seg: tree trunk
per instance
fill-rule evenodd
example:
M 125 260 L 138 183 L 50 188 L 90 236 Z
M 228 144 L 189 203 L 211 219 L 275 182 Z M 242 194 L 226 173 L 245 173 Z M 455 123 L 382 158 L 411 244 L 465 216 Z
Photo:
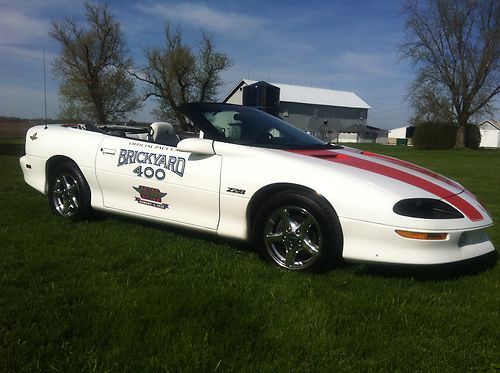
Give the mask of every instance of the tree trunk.
M 459 125 L 458 129 L 457 130 L 456 139 L 454 148 L 457 149 L 461 149 L 465 148 L 465 131 L 466 129 L 464 125 Z

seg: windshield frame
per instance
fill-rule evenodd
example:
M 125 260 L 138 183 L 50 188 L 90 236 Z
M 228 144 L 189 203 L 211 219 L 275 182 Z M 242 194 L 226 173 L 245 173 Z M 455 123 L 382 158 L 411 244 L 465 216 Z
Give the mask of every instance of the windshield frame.
M 179 106 L 178 110 L 188 118 L 198 127 L 204 132 L 204 137 L 223 142 L 247 146 L 289 150 L 296 149 L 339 149 L 341 146 L 326 143 L 304 131 L 283 120 L 255 108 L 238 105 L 218 103 L 190 103 Z M 263 134 L 275 130 L 287 136 L 285 142 L 272 142 L 273 136 L 271 135 L 267 139 L 259 140 L 258 138 L 253 141 L 245 141 L 226 137 L 207 117 L 208 114 L 219 114 L 225 112 L 229 113 L 236 112 L 241 116 L 246 118 L 244 123 L 247 129 L 255 130 L 254 126 Z M 283 141 L 281 137 L 276 137 L 279 141 Z

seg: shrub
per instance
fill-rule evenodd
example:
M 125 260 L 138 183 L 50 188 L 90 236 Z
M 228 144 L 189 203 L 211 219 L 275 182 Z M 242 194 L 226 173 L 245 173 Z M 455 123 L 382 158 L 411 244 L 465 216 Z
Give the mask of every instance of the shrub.
M 480 144 L 481 140 L 481 133 L 478 126 L 477 126 L 473 124 L 467 124 L 466 128 L 465 137 L 465 145 L 467 148 L 474 149 L 479 149 Z
M 457 128 L 453 123 L 439 122 L 422 122 L 417 124 L 412 139 L 414 146 L 423 149 L 449 149 L 454 147 L 456 138 Z

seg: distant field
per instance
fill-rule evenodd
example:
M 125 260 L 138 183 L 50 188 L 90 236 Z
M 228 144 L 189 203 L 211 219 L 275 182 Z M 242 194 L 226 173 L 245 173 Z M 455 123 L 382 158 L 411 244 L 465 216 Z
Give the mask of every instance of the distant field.
M 51 216 L 46 198 L 24 184 L 17 156 L 0 155 L 2 174 L 0 180 L 0 372 L 93 372 L 206 371 L 299 372 L 500 372 L 500 267 L 490 258 L 455 266 L 411 268 L 346 264 L 330 272 L 316 275 L 284 272 L 261 261 L 251 247 L 189 232 L 101 214 L 89 221 L 73 224 Z M 500 223 L 500 151 L 420 151 L 404 147 L 362 146 L 366 149 L 400 157 L 453 177 L 465 185 L 483 201 L 496 221 Z M 500 230 L 497 225 L 489 231 L 495 245 L 500 248 Z
M 0 139 L 9 139 L 16 138 L 20 139 L 25 137 L 27 130 L 33 126 L 40 123 L 36 123 L 25 121 L 18 121 L 16 122 L 0 122 Z

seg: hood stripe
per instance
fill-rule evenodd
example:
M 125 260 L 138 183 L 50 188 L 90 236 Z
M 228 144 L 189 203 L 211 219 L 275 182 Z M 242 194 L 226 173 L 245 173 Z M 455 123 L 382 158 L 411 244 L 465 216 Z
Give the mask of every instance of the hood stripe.
M 353 167 L 388 177 L 419 188 L 437 196 L 438 197 L 445 200 L 465 214 L 471 221 L 479 221 L 484 219 L 481 213 L 475 207 L 455 193 L 432 182 L 422 178 L 400 170 L 384 165 L 360 158 L 344 154 L 326 150 L 292 150 L 291 152 L 302 155 L 311 156 Z
M 349 148 L 345 148 L 342 150 L 370 157 L 374 157 L 403 167 L 408 168 L 431 177 L 448 184 L 457 189 L 461 190 L 461 191 L 474 199 L 479 202 L 476 196 L 470 192 L 461 185 L 451 180 L 444 176 L 439 174 L 417 165 L 395 158 L 379 154 L 366 151 L 362 151 L 357 149 Z
M 459 190 L 465 190 L 462 186 L 455 182 L 439 174 L 414 164 L 388 156 L 378 154 L 365 151 L 362 151 L 361 154 L 366 156 L 373 157 L 404 167 L 413 170 L 431 177 L 436 179 L 449 185 Z

